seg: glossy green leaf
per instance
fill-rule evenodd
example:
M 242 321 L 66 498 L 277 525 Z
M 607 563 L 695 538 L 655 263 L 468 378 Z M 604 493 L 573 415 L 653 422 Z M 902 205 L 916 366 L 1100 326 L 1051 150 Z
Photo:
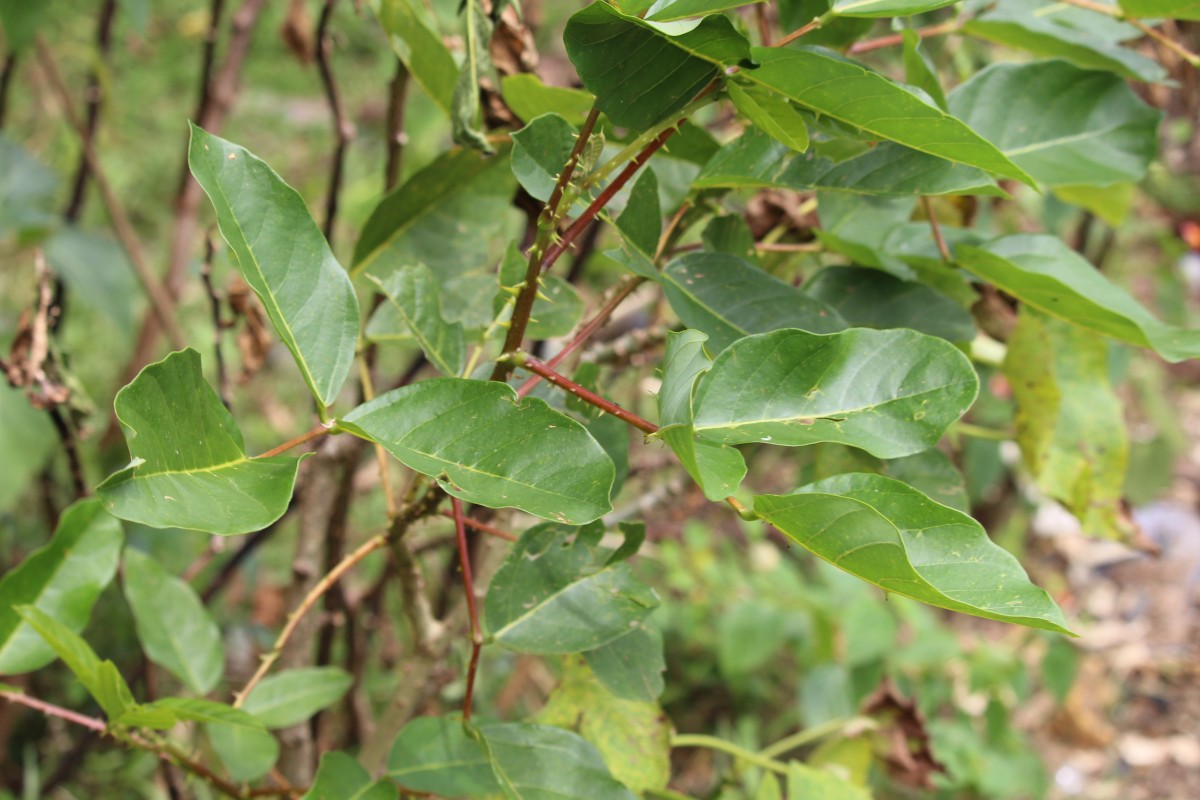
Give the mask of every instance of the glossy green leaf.
M 545 85 L 535 74 L 524 73 L 502 77 L 501 92 L 506 105 L 522 120 L 528 122 L 539 116 L 550 113 L 559 115 L 573 125 L 582 125 L 593 104 L 593 97 L 587 91 Z
M 494 150 L 480 126 L 480 94 L 481 82 L 487 78 L 494 87 L 498 83 L 491 60 L 489 47 L 493 32 L 493 21 L 479 0 L 464 0 L 458 8 L 464 20 L 463 37 L 463 55 L 452 95 L 451 114 L 453 137 L 456 143 L 478 149 L 490 155 Z
M 736 8 L 752 5 L 756 2 L 765 2 L 765 0 L 655 0 L 645 12 L 645 19 L 656 22 L 665 22 L 697 17 L 701 17 Z
M 352 676 L 344 670 L 336 667 L 307 667 L 287 670 L 264 678 L 246 698 L 242 708 L 262 721 L 268 728 L 284 728 L 305 721 L 321 710 L 338 701 L 349 689 L 353 681 Z
M 969 34 L 1040 56 L 1062 58 L 1082 68 L 1108 70 L 1129 78 L 1152 82 L 1162 81 L 1166 76 L 1166 70 L 1155 61 L 1131 49 L 1121 47 L 1116 39 L 1085 26 L 1087 18 L 1096 16 L 1094 12 L 1045 0 L 1006 0 L 992 6 L 984 13 L 967 21 L 963 28 Z M 1137 30 L 1131 26 L 1121 26 L 1136 34 Z
M 754 511 L 793 540 L 834 565 L 885 590 L 953 611 L 1069 634 L 1062 612 L 1046 592 L 1031 584 L 1016 558 L 993 543 L 978 522 L 963 513 L 940 505 L 904 483 L 878 475 L 850 473 L 811 484 L 786 495 L 759 495 L 755 500 Z
M 663 676 L 666 667 L 665 663 L 662 633 L 650 617 L 642 621 L 631 631 L 601 647 L 585 652 L 583 656 L 598 680 L 615 696 L 623 699 L 647 702 L 653 702 L 661 695 L 665 687 Z
M 538 516 L 576 524 L 592 521 L 610 510 L 609 493 L 615 471 L 611 459 L 579 423 L 555 411 L 538 399 L 517 400 L 513 388 L 494 382 L 443 378 L 428 380 L 389 392 L 350 412 L 338 426 L 379 443 L 408 467 L 438 478 L 446 491 L 467 501 L 497 508 L 516 507 Z
M 300 800 L 394 800 L 397 796 L 397 787 L 387 780 L 374 781 L 366 770 L 352 757 L 344 753 L 335 751 L 323 753 L 317 772 L 309 789 Z
M 474 150 L 456 148 L 446 152 L 383 198 L 372 211 L 355 246 L 351 275 L 355 276 L 368 269 L 383 278 L 398 265 L 424 262 L 443 282 L 446 275 L 458 274 L 489 259 L 486 238 L 493 236 L 503 225 L 515 183 L 503 153 L 488 159 Z
M 1136 345 L 1152 349 L 1168 361 L 1175 362 L 1200 357 L 1200 332 L 1175 327 L 1160 322 L 1123 289 L 1111 283 L 1085 259 L 1054 236 L 1021 234 L 996 239 L 981 247 L 959 247 L 958 260 L 963 268 L 1043 312 L 1096 332 Z
M 524 723 L 485 725 L 480 731 L 486 743 L 496 778 L 507 800 L 635 800 L 635 795 L 613 778 L 600 755 L 589 743 L 574 733 L 553 726 Z
M 241 782 L 256 780 L 266 774 L 275 764 L 279 756 L 279 743 L 275 736 L 266 730 L 250 728 L 246 726 L 210 723 L 204 726 L 210 743 L 232 779 Z
M 1157 152 L 1159 113 L 1142 102 L 1123 79 L 1111 73 L 1084 70 L 1062 61 L 1042 61 L 1024 64 L 994 64 L 979 72 L 949 95 L 949 111 L 991 141 L 1031 176 L 1047 185 L 1107 185 L 1140 180 Z M 1012 120 L 1024 120 L 1026 124 L 1014 125 Z
M 789 798 L 822 798 L 822 800 L 871 800 L 872 796 L 869 791 L 829 771 L 818 769 L 800 762 L 793 761 L 788 763 L 787 785 Z
M 1024 461 L 1043 493 L 1061 502 L 1080 519 L 1086 534 L 1116 539 L 1127 538 L 1133 531 L 1121 506 L 1129 446 L 1122 405 L 1109 383 L 1108 344 L 1090 331 L 1040 313 L 1029 307 L 1022 309 L 1016 329 L 1009 341 L 1004 367 L 1017 404 L 1017 439 Z
M 566 50 L 584 86 L 596 96 L 596 103 L 614 124 L 640 132 L 685 107 L 727 65 L 747 60 L 750 54 L 748 43 L 723 15 L 707 16 L 698 26 L 679 36 L 672 36 L 634 16 L 626 15 L 604 2 L 596 2 L 571 16 L 563 35 Z
M 410 721 L 395 739 L 388 758 L 387 775 L 406 789 L 418 792 L 427 792 L 446 797 L 493 795 L 501 790 L 493 774 L 488 754 L 476 739 L 467 733 L 461 720 L 444 717 L 425 716 Z
M 821 227 L 815 231 L 819 240 L 831 249 L 850 258 L 855 264 L 879 268 L 903 280 L 916 279 L 916 271 L 892 252 L 894 248 L 888 246 L 889 238 L 907 224 L 915 208 L 915 199 L 859 198 L 835 192 L 822 192 L 817 195 Z M 943 234 L 949 236 L 948 230 L 943 228 Z M 931 232 L 925 238 L 932 239 Z
M 1141 18 L 1172 18 L 1186 20 L 1200 20 L 1200 8 L 1194 0 L 1119 0 L 1120 8 L 1131 16 Z
M 242 435 L 213 389 L 203 380 L 198 352 L 187 348 L 148 366 L 115 397 L 115 411 L 130 450 L 131 465 L 107 478 L 96 490 L 108 511 L 118 517 L 160 528 L 176 527 L 229 535 L 258 531 L 280 517 L 288 506 L 300 459 L 287 457 L 249 459 L 245 453 Z
M 193 692 L 202 695 L 212 690 L 220 679 L 225 667 L 225 652 L 220 630 L 195 591 L 183 580 L 166 572 L 153 557 L 131 548 L 126 550 L 124 558 L 123 585 L 127 601 L 133 615 L 139 639 L 148 658 L 177 677 Z
M 627 562 L 596 564 L 597 554 L 572 528 L 547 522 L 527 530 L 509 554 L 491 582 L 485 602 L 486 625 L 495 642 L 511 649 L 538 654 L 566 654 L 589 651 L 619 638 L 654 610 L 659 602 L 653 591 L 637 580 Z
M 357 299 L 349 278 L 309 214 L 304 199 L 261 160 L 241 147 L 192 126 L 188 166 L 214 206 L 221 232 L 235 255 L 243 277 L 256 293 L 282 342 L 291 352 L 306 384 L 319 403 L 326 407 L 334 401 L 353 363 L 360 319 Z
M 123 539 L 121 524 L 104 511 L 96 499 L 77 502 L 64 511 L 50 542 L 33 552 L 0 580 L 0 674 L 13 675 L 31 671 L 51 662 L 55 658 L 54 650 L 15 611 L 16 606 L 32 606 L 52 617 L 69 630 L 78 633 L 86 624 L 95 602 L 116 571 Z
M 461 323 L 448 323 L 443 316 L 439 287 L 432 272 L 423 265 L 413 265 L 399 269 L 384 281 L 370 276 L 387 299 L 387 305 L 383 307 L 391 310 L 392 314 L 386 319 L 390 322 L 397 322 L 414 337 L 432 364 L 446 376 L 457 376 L 464 369 L 466 349 L 465 334 Z M 380 316 L 378 310 L 371 323 Z
M 798 289 L 770 275 L 744 259 L 726 253 L 689 253 L 674 260 L 660 273 L 665 295 L 672 308 L 686 326 L 708 334 L 710 350 L 719 353 L 743 336 L 786 328 L 796 328 L 822 333 L 842 330 L 846 325 L 838 314 L 822 302 L 806 296 Z
M 377 0 L 375 6 L 380 25 L 387 34 L 393 50 L 413 78 L 444 113 L 451 115 L 457 65 L 423 4 L 416 0 Z
M 856 267 L 830 267 L 819 272 L 804 287 L 805 294 L 822 301 L 839 313 L 850 326 L 878 328 L 908 328 L 953 341 L 969 341 L 976 336 L 976 326 L 970 313 L 953 300 L 921 283 L 901 280 L 878 270 Z
M 864 17 L 868 18 L 909 16 L 924 13 L 955 4 L 959 0 L 835 0 L 831 6 L 832 14 L 844 17 Z
M 882 458 L 910 455 L 933 446 L 948 427 L 970 407 L 978 391 L 978 380 L 969 360 L 946 340 L 903 329 L 879 331 L 858 328 L 831 335 L 819 335 L 797 330 L 783 330 L 746 338 L 721 353 L 696 387 L 694 428 L 701 437 L 728 444 L 759 442 L 795 446 L 827 441 L 854 445 Z
M 552 692 L 536 718 L 537 722 L 573 731 L 596 748 L 614 777 L 639 796 L 647 791 L 665 788 L 670 777 L 670 725 L 658 702 L 633 701 L 615 696 L 598 680 L 581 656 L 568 657 L 559 686 Z
M 46 642 L 102 708 L 109 720 L 117 719 L 128 709 L 134 706 L 131 692 L 111 661 L 101 661 L 85 640 L 61 622 L 38 608 L 28 605 L 15 607 L 16 613 Z
M 730 97 L 738 112 L 774 139 L 792 150 L 800 152 L 807 150 L 809 143 L 808 129 L 803 117 L 783 98 L 758 86 L 748 83 L 744 86 L 735 81 L 730 81 L 727 86 Z
M 756 69 L 742 72 L 746 78 L 775 91 L 816 113 L 853 126 L 882 139 L 889 140 L 928 154 L 1026 182 L 1032 179 L 992 144 L 958 119 L 925 102 L 901 86 L 855 63 L 829 53 L 818 50 L 754 48 L 752 56 L 762 64 Z
M 693 429 L 692 398 L 696 380 L 711 367 L 712 361 L 703 349 L 708 336 L 698 331 L 669 332 L 663 360 L 663 379 L 658 399 L 660 427 L 658 434 L 675 453 L 684 467 L 710 500 L 721 500 L 733 493 L 745 477 L 747 468 L 741 453 L 734 448 L 697 438 Z

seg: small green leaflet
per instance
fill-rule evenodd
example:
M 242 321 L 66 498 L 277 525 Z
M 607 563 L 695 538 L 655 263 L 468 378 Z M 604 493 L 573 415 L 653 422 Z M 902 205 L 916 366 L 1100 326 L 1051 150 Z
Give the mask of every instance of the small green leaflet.
M 303 722 L 322 709 L 329 706 L 338 700 L 348 691 L 353 680 L 350 674 L 338 667 L 309 667 L 287 670 L 263 679 L 244 700 L 243 709 L 257 718 L 268 728 L 283 728 Z
M 955 4 L 959 0 L 834 0 L 829 11 L 836 16 L 873 18 L 878 17 L 895 17 L 910 16 L 924 13 Z

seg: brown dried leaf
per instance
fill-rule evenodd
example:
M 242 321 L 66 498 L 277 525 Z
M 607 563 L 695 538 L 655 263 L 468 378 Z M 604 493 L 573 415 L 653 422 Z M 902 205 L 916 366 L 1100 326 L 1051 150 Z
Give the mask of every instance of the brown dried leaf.
M 308 64 L 315 58 L 316 50 L 315 32 L 312 19 L 306 4 L 306 0 L 291 0 L 279 33 L 284 43 L 301 63 Z
M 227 290 L 228 303 L 235 316 L 234 326 L 240 319 L 242 323 L 236 332 L 236 342 L 242 362 L 242 370 L 237 379 L 239 383 L 245 383 L 252 379 L 262 368 L 272 344 L 272 336 L 263 310 L 249 286 L 240 277 L 233 280 Z
M 903 698 L 890 678 L 885 678 L 877 689 L 863 701 L 862 713 L 877 719 L 881 725 L 876 735 L 881 737 L 886 749 L 882 756 L 890 776 L 902 784 L 921 789 L 934 789 L 930 776 L 935 772 L 944 772 L 945 768 L 934 756 L 924 718 L 913 700 Z

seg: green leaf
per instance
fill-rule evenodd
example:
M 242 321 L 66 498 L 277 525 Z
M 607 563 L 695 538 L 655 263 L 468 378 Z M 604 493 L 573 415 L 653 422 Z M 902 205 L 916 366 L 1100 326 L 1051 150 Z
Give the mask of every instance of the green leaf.
M 1169 362 L 1179 362 L 1200 356 L 1200 332 L 1175 327 L 1160 322 L 1123 289 L 1111 283 L 1085 259 L 1055 236 L 1021 234 L 996 239 L 981 247 L 959 247 L 957 259 L 963 268 L 1043 312 L 1096 332 L 1139 346 L 1152 349 Z
M 665 665 L 662 632 L 648 617 L 629 632 L 607 644 L 584 653 L 584 657 L 595 676 L 613 695 L 622 699 L 646 702 L 653 702 L 661 695 L 665 687 L 663 676 Z
M 937 502 L 968 514 L 970 507 L 964 477 L 947 455 L 937 449 L 931 449 L 921 453 L 884 462 L 881 473 L 910 485 Z
M 389 302 L 386 308 L 393 312 L 386 318 L 381 318 L 378 310 L 372 319 L 373 326 L 378 319 L 386 319 L 388 329 L 394 329 L 390 323 L 397 323 L 414 337 L 432 364 L 446 376 L 457 376 L 464 369 L 466 348 L 465 334 L 461 323 L 449 323 L 443 318 L 439 287 L 432 272 L 423 265 L 411 265 L 398 270 L 384 281 L 369 275 Z M 375 325 L 376 336 L 380 333 L 380 325 Z
M 257 718 L 268 728 L 285 728 L 307 720 L 319 711 L 338 701 L 349 689 L 353 681 L 352 676 L 344 670 L 336 667 L 309 667 L 288 670 L 263 679 L 244 700 L 243 709 Z
M 311 786 L 300 800 L 395 800 L 397 793 L 395 785 L 385 780 L 373 781 L 370 775 L 353 757 L 341 752 L 327 752 L 322 755 L 318 769 Z
M 726 87 L 733 103 L 741 115 L 748 119 L 773 139 L 798 152 L 803 152 L 808 148 L 809 138 L 807 126 L 802 116 L 785 99 L 760 87 L 748 83 L 744 86 L 735 81 L 729 81 Z
M 654 258 L 662 230 L 662 214 L 659 196 L 659 186 L 657 176 L 653 169 L 647 167 L 636 181 L 624 209 L 615 221 L 615 226 L 627 242 L 649 259 Z
M 590 521 L 610 511 L 609 492 L 615 475 L 612 462 L 583 426 L 536 399 L 518 400 L 512 387 L 495 382 L 442 378 L 423 381 L 385 394 L 356 409 L 339 422 L 339 427 L 379 443 L 409 468 L 437 478 L 447 492 L 470 502 L 496 508 L 517 507 L 537 516 L 578 524 Z
M 551 196 L 559 174 L 570 157 L 578 135 L 578 129 L 561 116 L 551 113 L 530 120 L 524 128 L 512 134 L 513 146 L 511 157 L 512 171 L 526 191 L 535 199 L 546 202 Z
M 360 319 L 358 305 L 353 286 L 309 214 L 303 199 L 260 159 L 241 147 L 192 126 L 188 166 L 213 204 L 222 234 L 237 258 L 242 275 L 258 296 L 282 342 L 291 352 L 310 391 L 323 407 L 333 403 L 353 363 Z
M 571 16 L 563 35 L 566 50 L 584 86 L 596 96 L 596 103 L 614 124 L 640 132 L 685 107 L 727 65 L 745 61 L 750 55 L 748 43 L 723 15 L 708 16 L 697 26 L 679 36 L 672 36 L 634 16 L 626 15 L 604 2 L 596 2 Z
M 587 91 L 545 85 L 535 74 L 523 73 L 502 77 L 501 92 L 506 105 L 522 120 L 528 122 L 539 116 L 550 113 L 558 114 L 574 126 L 582 125 L 593 104 L 593 97 Z
M 697 438 L 693 429 L 692 396 L 697 379 L 711 367 L 712 361 L 703 349 L 708 336 L 698 331 L 669 332 L 663 360 L 663 379 L 658 399 L 660 427 L 658 434 L 675 453 L 684 467 L 702 489 L 708 499 L 718 501 L 731 495 L 745 477 L 747 468 L 740 452 L 733 448 Z
M 108 319 L 120 330 L 129 330 L 135 325 L 134 310 L 141 293 L 127 255 L 115 239 L 109 236 L 72 227 L 58 229 L 45 243 L 45 253 L 48 264 L 63 280 L 78 300 Z
M 596 748 L 614 778 L 639 795 L 647 791 L 665 788 L 670 777 L 670 725 L 658 702 L 633 701 L 616 697 L 598 680 L 582 657 L 568 657 L 561 681 L 536 717 L 537 722 L 574 731 Z
M 1131 16 L 1139 18 L 1172 18 L 1184 20 L 1200 20 L 1200 9 L 1194 0 L 1119 0 L 1120 8 Z
M 728 681 L 743 679 L 764 666 L 779 650 L 784 643 L 787 632 L 781 622 L 779 614 L 770 606 L 753 601 L 739 603 L 723 611 L 715 623 L 717 665 L 722 676 Z
M 635 795 L 614 779 L 597 751 L 578 735 L 557 727 L 525 723 L 485 725 L 480 731 L 490 754 L 494 773 L 508 800 L 635 800 Z
M 992 64 L 950 93 L 949 111 L 991 141 L 1030 175 L 1045 185 L 1107 185 L 1141 180 L 1157 151 L 1157 129 L 1162 114 L 1143 103 L 1123 79 L 1109 72 L 1087 71 L 1061 61 L 1042 61 L 1024 64 Z M 1014 125 L 1012 120 L 1027 120 L 1028 124 Z
M 830 772 L 812 767 L 800 762 L 793 761 L 788 763 L 788 773 L 787 777 L 788 797 L 797 798 L 815 797 L 824 800 L 872 800 L 870 792 Z
M 113 721 L 134 705 L 131 692 L 111 661 L 101 661 L 85 640 L 61 622 L 34 606 L 24 605 L 15 607 L 16 613 L 40 635 L 99 704 L 108 718 Z
M 255 780 L 266 774 L 277 761 L 279 754 L 279 742 L 269 731 L 238 725 L 209 723 L 205 727 L 211 745 L 233 780 L 243 782 Z
M 1155 61 L 1133 50 L 1121 47 L 1108 31 L 1092 30 L 1086 25 L 1096 14 L 1088 10 L 1042 0 L 1005 0 L 965 23 L 964 30 L 969 34 L 1040 56 L 1062 58 L 1082 68 L 1108 70 L 1128 78 L 1150 82 L 1162 81 L 1166 76 L 1166 70 Z M 1141 33 L 1131 26 L 1120 25 L 1117 29 L 1125 28 L 1136 37 Z
M 829 248 L 846 256 L 858 265 L 876 267 L 904 280 L 913 280 L 916 276 L 914 269 L 895 255 L 888 241 L 898 232 L 903 231 L 915 208 L 915 199 L 860 198 L 833 192 L 822 192 L 817 195 L 821 227 L 815 231 L 819 240 Z M 924 239 L 932 239 L 925 224 Z M 942 233 L 948 237 L 951 229 L 944 228 Z
M 535 299 L 531 319 L 526 331 L 527 336 L 534 338 L 552 338 L 566 335 L 573 330 L 583 316 L 584 304 L 577 290 L 568 281 L 553 275 L 543 275 L 540 280 L 540 296 Z
M 719 353 L 744 336 L 787 328 L 796 328 L 821 333 L 828 333 L 844 329 L 845 323 L 834 310 L 758 268 L 748 261 L 726 253 L 689 253 L 674 260 L 663 269 L 661 277 L 665 295 L 672 308 L 686 326 L 708 333 L 710 349 Z
M 411 720 L 395 739 L 388 758 L 387 775 L 407 790 L 430 793 L 448 797 L 494 795 L 501 790 L 493 774 L 488 754 L 476 739 L 467 733 L 461 720 L 427 716 Z
M 387 34 L 393 50 L 413 78 L 445 114 L 451 115 L 456 76 L 458 69 L 457 64 L 422 4 L 413 0 L 378 0 L 375 6 L 380 25 Z
M 42 469 L 48 457 L 61 446 L 48 415 L 43 411 L 33 408 L 24 392 L 9 386 L 6 380 L 0 383 L 0 418 L 5 421 L 0 426 L 0 462 L 6 465 L 0 472 L 0 509 L 10 509 L 28 485 L 31 478 Z
M 488 141 L 483 130 L 478 128 L 480 112 L 480 83 L 485 78 L 490 79 L 493 86 L 498 84 L 491 60 L 489 47 L 493 32 L 493 22 L 479 0 L 465 0 L 460 6 L 460 12 L 464 18 L 464 56 L 452 94 L 451 118 L 455 143 L 478 149 L 487 154 L 493 153 L 494 149 Z
M 139 639 L 148 658 L 177 677 L 193 692 L 203 695 L 212 690 L 223 675 L 225 663 L 225 652 L 219 628 L 192 587 L 180 578 L 169 574 L 152 557 L 132 548 L 125 550 L 123 580 L 125 595 L 134 619 Z
M 594 649 L 625 635 L 660 603 L 653 591 L 637 580 L 627 562 L 596 564 L 597 554 L 569 527 L 545 523 L 526 530 L 493 578 L 485 602 L 486 626 L 497 643 L 514 650 L 539 654 L 570 654 Z
M 1122 405 L 1109 383 L 1108 344 L 1088 330 L 1057 320 L 1028 307 L 1022 309 L 1016 329 L 1009 341 L 1004 367 L 1017 404 L 1017 438 L 1025 464 L 1045 494 L 1061 502 L 1080 519 L 1086 534 L 1126 540 L 1133 532 L 1122 508 L 1123 490 L 1129 448 Z
M 189 348 L 148 366 L 115 396 L 115 411 L 130 449 L 131 465 L 107 478 L 96 490 L 108 511 L 117 517 L 160 528 L 176 527 L 228 535 L 259 531 L 282 516 L 289 503 L 300 459 L 285 457 L 251 459 L 246 456 L 242 435 L 217 395 L 202 377 L 199 353 Z
M 902 55 L 905 71 L 905 81 L 910 84 L 926 92 L 942 110 L 946 110 L 947 106 L 946 98 L 936 68 L 928 56 L 921 48 L 921 36 L 911 28 L 902 31 L 903 43 Z
M 853 126 L 882 139 L 889 140 L 928 154 L 1029 183 L 1031 178 L 988 141 L 958 119 L 925 102 L 901 86 L 862 66 L 827 52 L 807 49 L 774 49 L 761 47 L 753 49 L 753 57 L 760 62 L 759 69 L 743 71 L 746 78 L 775 91 L 816 113 Z
M 1064 202 L 1071 203 L 1091 212 L 1114 228 L 1118 227 L 1126 221 L 1132 208 L 1136 186 L 1130 182 L 1101 188 L 1093 186 L 1059 186 L 1054 188 L 1053 193 Z
M 851 326 L 878 328 L 909 328 L 953 341 L 970 341 L 976 336 L 976 326 L 970 313 L 948 297 L 920 283 L 900 280 L 878 270 L 856 267 L 830 267 L 819 272 L 804 287 L 805 293 L 825 303 L 839 313 Z
M 969 408 L 977 394 L 978 380 L 968 359 L 947 341 L 905 329 L 886 330 L 852 329 L 837 334 L 819 335 L 796 330 L 783 330 L 742 339 L 719 355 L 710 371 L 700 379 L 695 396 L 695 429 L 701 437 L 728 444 L 761 442 L 794 447 L 824 441 L 848 443 L 885 459 L 908 455 L 933 447 L 947 428 Z
M 84 628 L 95 602 L 116 572 L 123 538 L 121 524 L 103 510 L 98 500 L 78 501 L 63 512 L 51 541 L 33 552 L 0 580 L 0 674 L 13 675 L 35 670 L 55 659 L 54 650 L 15 611 L 16 606 L 32 606 L 52 617 L 75 634 Z
M 199 698 L 168 697 L 140 706 L 140 710 L 162 712 L 180 721 L 191 721 L 209 724 L 216 724 L 253 731 L 265 732 L 266 728 L 261 721 L 246 711 L 226 704 Z
M 1069 634 L 1063 614 L 1046 592 L 1031 584 L 1016 558 L 993 543 L 976 520 L 963 513 L 938 504 L 906 484 L 878 475 L 855 473 L 837 476 L 803 487 L 787 495 L 759 495 L 753 509 L 768 522 L 818 556 L 849 573 L 891 592 L 954 611 Z
M 862 17 L 866 18 L 910 16 L 927 12 L 955 4 L 959 0 L 834 0 L 830 10 L 834 15 L 844 17 Z
M 644 17 L 647 21 L 664 22 L 679 20 L 694 17 L 701 17 L 727 10 L 752 5 L 757 2 L 765 2 L 765 0 L 656 0 L 646 11 Z M 635 13 L 627 8 L 627 13 Z
M 20 145 L 5 135 L 0 134 L 0 242 L 6 242 L 11 235 L 19 239 L 36 238 L 59 222 L 53 208 L 56 201 L 58 180 L 54 172 L 33 157 Z M 37 4 L 0 2 L 0 9 L 8 10 Z M 8 37 L 10 47 L 15 46 L 12 39 Z

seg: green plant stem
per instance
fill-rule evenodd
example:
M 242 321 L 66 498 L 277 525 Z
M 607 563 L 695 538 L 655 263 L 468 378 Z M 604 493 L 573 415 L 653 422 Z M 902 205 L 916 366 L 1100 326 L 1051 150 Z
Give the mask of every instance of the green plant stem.
M 259 459 L 273 457 L 302 444 L 333 432 L 333 424 L 319 424 L 312 429 L 301 435 L 290 440 L 255 457 Z
M 557 373 L 536 359 L 522 354 L 516 354 L 509 359 L 518 367 L 522 367 L 545 379 L 550 383 L 569 392 L 589 404 L 607 413 L 648 434 L 652 434 L 658 431 L 658 426 L 623 408 Z
M 475 591 L 470 560 L 470 552 L 466 536 L 463 511 L 461 501 L 455 497 L 450 497 L 455 524 L 458 552 L 463 579 L 463 584 L 470 628 L 470 634 L 472 647 L 463 702 L 463 721 L 469 723 L 471 717 L 473 695 L 483 638 L 478 616 Z
M 959 434 L 974 438 L 998 441 L 1007 441 L 1015 439 L 1015 435 L 1012 431 L 989 428 L 961 421 L 954 424 L 952 430 Z
M 565 189 L 569 184 L 579 163 L 579 159 L 589 140 L 600 115 L 598 105 L 594 104 L 581 128 L 569 157 L 558 177 L 549 199 L 542 213 L 552 219 L 560 217 L 560 208 Z
M 798 732 L 776 742 L 760 751 L 759 755 L 768 758 L 776 758 L 796 749 L 800 748 L 845 729 L 852 725 L 871 726 L 875 725 L 874 721 L 865 717 L 848 717 L 829 721 Z
M 709 749 L 726 753 L 746 762 L 782 775 L 787 775 L 788 771 L 786 764 L 760 754 L 745 749 L 728 741 L 712 736 L 700 734 L 681 734 L 673 737 L 671 741 L 672 747 L 692 747 Z

